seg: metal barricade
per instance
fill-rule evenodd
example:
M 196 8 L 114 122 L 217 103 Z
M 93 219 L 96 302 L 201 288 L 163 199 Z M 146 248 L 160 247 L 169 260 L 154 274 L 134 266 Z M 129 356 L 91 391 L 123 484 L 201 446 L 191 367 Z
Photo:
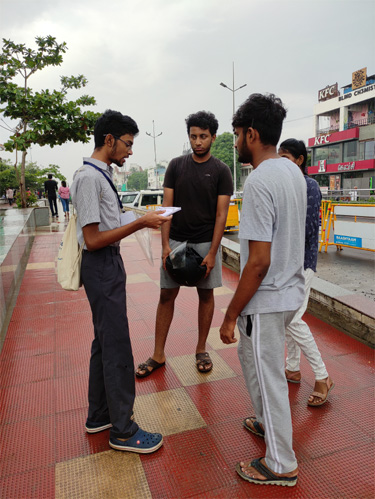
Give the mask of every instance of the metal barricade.
M 336 245 L 337 249 L 341 250 L 343 246 L 353 248 L 375 252 L 375 204 L 345 203 L 333 203 L 330 201 L 322 201 L 322 229 L 319 250 L 320 253 L 324 245 L 325 253 L 329 245 Z M 333 228 L 334 234 L 334 241 L 329 243 L 331 227 Z

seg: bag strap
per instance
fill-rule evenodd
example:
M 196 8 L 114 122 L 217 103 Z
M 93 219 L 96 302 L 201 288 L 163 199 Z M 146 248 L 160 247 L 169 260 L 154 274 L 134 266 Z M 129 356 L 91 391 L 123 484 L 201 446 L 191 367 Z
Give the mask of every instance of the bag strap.
M 90 162 L 86 161 L 84 161 L 83 165 L 87 165 L 91 166 L 97 170 L 104 175 L 104 176 L 109 183 L 112 189 L 115 193 L 117 197 L 121 211 L 123 208 L 123 206 L 121 201 L 119 197 L 116 189 L 111 179 L 106 175 L 102 169 Z

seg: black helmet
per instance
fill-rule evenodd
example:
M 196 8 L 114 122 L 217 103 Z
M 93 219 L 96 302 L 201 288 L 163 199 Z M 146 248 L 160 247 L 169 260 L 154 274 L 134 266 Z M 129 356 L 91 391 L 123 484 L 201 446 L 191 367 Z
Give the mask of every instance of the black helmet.
M 166 269 L 174 281 L 181 285 L 188 286 L 195 286 L 204 276 L 207 269 L 206 265 L 201 265 L 203 258 L 192 248 L 188 246 L 176 253 L 172 251 L 170 256 L 167 257 L 166 262 Z M 172 254 L 172 260 L 170 257 Z

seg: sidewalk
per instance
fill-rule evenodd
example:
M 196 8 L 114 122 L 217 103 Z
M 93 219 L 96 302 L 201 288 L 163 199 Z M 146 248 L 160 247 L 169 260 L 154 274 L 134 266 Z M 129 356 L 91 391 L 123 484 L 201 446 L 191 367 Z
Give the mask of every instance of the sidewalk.
M 226 346 L 221 343 L 218 331 L 226 308 L 238 281 L 238 275 L 223 267 L 223 287 L 216 291 L 215 312 L 207 345 L 215 366 L 206 376 L 197 372 L 193 363 L 197 333 L 197 298 L 195 289 L 182 288 L 176 303 L 175 315 L 167 343 L 167 364 L 148 378 L 137 381 L 136 420 L 149 431 L 160 431 L 164 436 L 164 446 L 154 454 L 141 456 L 109 450 L 109 431 L 93 435 L 86 434 L 88 364 L 93 333 L 89 306 L 83 288 L 76 292 L 62 291 L 56 280 L 56 257 L 64 223 L 37 230 L 30 256 L 0 357 L 0 497 L 4 499 L 37 498 L 109 498 L 159 499 L 170 498 L 374 498 L 373 395 L 374 350 L 310 315 L 306 315 L 330 374 L 336 384 L 328 402 L 320 408 L 310 408 L 305 404 L 314 384 L 311 370 L 303 357 L 301 368 L 303 379 L 301 385 L 289 385 L 294 429 L 294 445 L 299 463 L 299 483 L 293 488 L 253 485 L 243 481 L 233 469 L 239 460 L 264 456 L 264 441 L 246 431 L 242 426 L 242 420 L 253 413 L 242 375 L 235 346 Z M 153 232 L 154 268 L 147 263 L 134 236 L 122 241 L 121 250 L 127 272 L 128 311 L 135 364 L 143 361 L 152 354 L 155 316 L 159 293 L 158 257 L 160 253 L 160 233 Z

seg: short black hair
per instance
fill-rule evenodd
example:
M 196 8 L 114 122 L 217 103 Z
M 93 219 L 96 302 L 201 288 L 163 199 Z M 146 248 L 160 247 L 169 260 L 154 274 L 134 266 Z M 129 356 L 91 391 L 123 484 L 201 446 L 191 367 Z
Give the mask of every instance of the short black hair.
M 62 186 L 65 187 L 66 187 L 66 181 L 62 180 L 64 181 L 61 181 Z
M 52 179 L 53 177 L 53 175 L 52 174 L 48 174 L 48 179 Z
M 233 117 L 232 124 L 233 128 L 242 127 L 245 134 L 247 129 L 251 127 L 258 131 L 261 142 L 265 145 L 271 145 L 276 146 L 281 135 L 283 120 L 285 119 L 287 112 L 281 100 L 271 93 L 263 95 L 258 93 L 250 94 L 248 99 L 241 105 Z
M 305 144 L 303 141 L 292 138 L 284 141 L 280 144 L 279 148 L 289 153 L 297 160 L 302 154 L 303 158 L 303 162 L 300 166 L 301 170 L 304 171 L 306 166 L 307 158 L 307 152 Z
M 198 127 L 204 130 L 209 130 L 211 135 L 216 135 L 217 130 L 219 125 L 217 120 L 214 114 L 210 112 L 206 111 L 200 111 L 190 115 L 186 118 L 185 123 L 186 121 L 188 135 L 189 135 L 191 127 Z
M 120 137 L 126 134 L 136 136 L 139 132 L 137 124 L 132 118 L 117 111 L 107 110 L 97 119 L 94 129 L 95 148 L 99 148 L 104 145 L 105 135 L 110 134 L 116 137 Z

